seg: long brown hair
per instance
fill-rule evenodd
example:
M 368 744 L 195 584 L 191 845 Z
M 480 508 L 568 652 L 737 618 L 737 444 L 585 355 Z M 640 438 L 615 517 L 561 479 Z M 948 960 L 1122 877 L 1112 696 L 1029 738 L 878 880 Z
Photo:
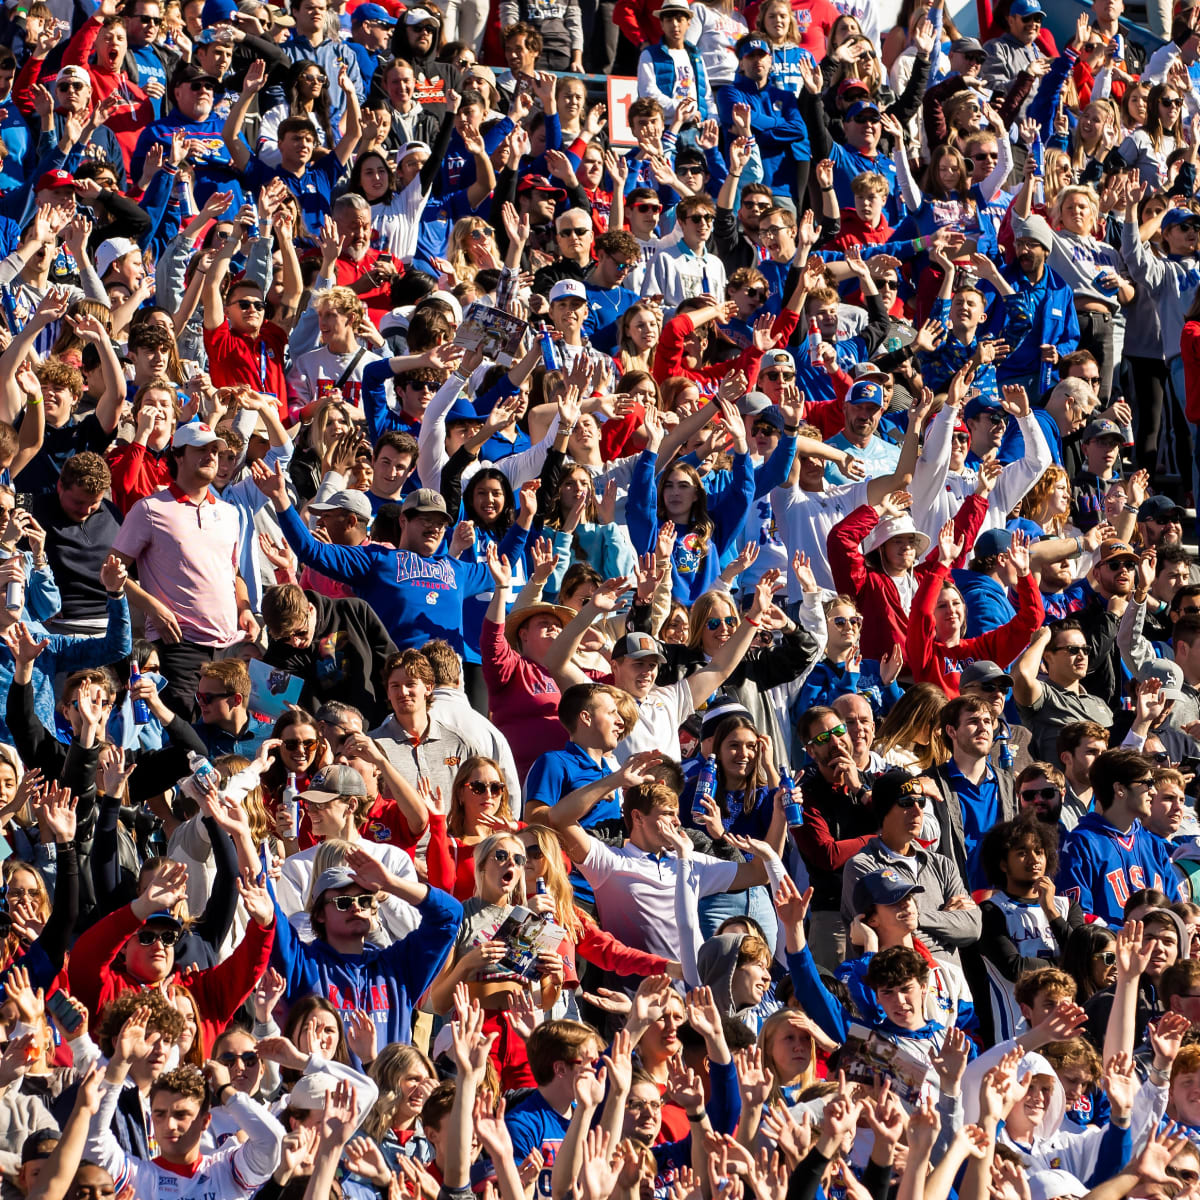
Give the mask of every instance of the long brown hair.
M 687 463 L 676 461 L 667 468 L 658 484 L 658 502 L 657 509 L 659 523 L 671 519 L 665 508 L 662 492 L 672 473 L 678 471 L 683 472 L 693 486 L 696 494 L 688 518 L 688 532 L 705 541 L 704 554 L 712 550 L 708 543 L 715 529 L 715 524 L 709 514 L 707 507 L 707 496 L 700 476 L 694 467 Z
M 893 707 L 878 728 L 875 746 L 876 751 L 885 757 L 892 750 L 899 749 L 914 753 L 923 770 L 948 760 L 949 752 L 938 733 L 940 713 L 947 700 L 944 692 L 932 683 L 920 683 L 910 688 Z
M 460 838 L 471 835 L 465 829 L 465 806 L 462 800 L 462 793 L 472 772 L 481 767 L 491 767 L 496 773 L 503 789 L 497 816 L 512 821 L 513 814 L 506 776 L 500 764 L 488 756 L 475 755 L 466 759 L 459 768 L 452 783 L 447 820 L 447 831 L 450 836 Z

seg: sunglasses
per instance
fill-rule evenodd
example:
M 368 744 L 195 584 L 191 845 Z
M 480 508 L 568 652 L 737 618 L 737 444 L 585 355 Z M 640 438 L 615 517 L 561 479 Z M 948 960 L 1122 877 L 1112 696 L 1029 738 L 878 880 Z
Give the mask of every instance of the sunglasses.
M 998 152 L 979 152 L 971 156 L 974 161 L 994 161 L 998 160 L 999 156 Z
M 525 846 L 525 851 L 528 861 L 540 861 L 545 858 L 541 845 L 535 842 Z
M 845 724 L 839 723 L 833 727 L 820 733 L 809 739 L 808 745 L 822 746 L 828 744 L 833 738 L 847 735 L 847 729 Z
M 243 311 L 265 311 L 265 304 L 262 300 L 240 299 L 235 302 Z
M 760 288 L 745 288 L 744 290 L 748 299 L 761 302 L 767 298 L 767 290 Z
M 583 226 L 579 227 L 566 227 L 558 231 L 560 236 L 569 236 L 584 237 L 589 231 L 590 227 Z
M 238 693 L 228 691 L 216 692 L 208 692 L 208 693 L 197 691 L 195 694 L 195 698 L 198 704 L 202 706 L 210 703 L 214 703 L 220 700 L 230 698 Z
M 857 629 L 863 625 L 863 619 L 860 615 L 850 617 L 840 616 L 832 618 L 833 624 L 839 629 L 848 627 Z
M 776 381 L 787 381 L 794 380 L 796 376 L 795 372 L 789 372 L 777 370 L 770 370 L 762 372 L 762 377 Z
M 374 912 L 378 906 L 379 902 L 378 897 L 373 893 L 360 893 L 362 894 L 337 896 L 331 898 L 331 902 L 338 911 L 347 912 L 357 909 L 368 912 Z
M 738 623 L 738 616 L 730 614 L 722 618 L 714 617 L 706 619 L 706 628 L 710 631 L 715 631 L 719 629 L 723 626 L 730 628 L 736 627 Z
M 891 278 L 882 278 L 875 281 L 878 289 L 898 290 L 898 280 Z
M 618 274 L 622 275 L 633 269 L 637 264 L 634 262 L 618 262 L 614 264 Z
M 292 739 L 283 739 L 282 744 L 284 748 L 292 752 L 302 752 L 307 753 L 313 750 L 318 744 L 317 739 L 306 739 L 294 738 Z
M 498 848 L 493 851 L 492 856 L 495 862 L 501 865 L 505 865 L 511 860 L 517 868 L 522 868 L 526 865 L 527 859 L 526 854 L 518 852 L 511 852 L 502 848 Z
M 137 939 L 140 945 L 148 947 L 159 941 L 166 948 L 174 947 L 179 938 L 179 931 L 170 929 L 165 930 L 151 929 L 140 929 L 137 933 Z
M 715 217 L 713 213 L 693 213 L 688 215 L 687 220 L 695 224 L 710 224 L 714 223 Z
M 1037 788 L 1022 789 L 1021 794 L 1022 799 L 1031 803 L 1039 799 L 1048 801 L 1056 799 L 1060 793 L 1059 788 L 1052 786 Z
M 655 204 L 647 202 L 637 202 L 634 206 L 635 210 L 641 213 L 658 213 L 662 211 L 662 206 L 659 204 Z
M 952 442 L 964 444 L 969 444 L 970 440 L 969 434 L 955 433 L 952 436 Z
M 1094 957 L 1100 960 L 1104 965 L 1109 966 L 1115 965 L 1116 961 L 1116 954 L 1112 951 L 1106 951 L 1102 952 L 1098 952 Z
M 906 810 L 912 810 L 922 806 L 920 797 L 911 794 L 899 797 L 894 806 Z
M 240 1063 L 245 1069 L 252 1069 L 258 1064 L 259 1058 L 256 1051 L 247 1051 L 242 1053 L 226 1052 L 217 1056 L 217 1061 L 229 1069 Z
M 1171 108 L 1178 108 L 1182 107 L 1184 101 L 1180 98 L 1162 98 L 1160 101 L 1160 105 Z
M 979 691 L 986 695 L 1007 694 L 1008 689 L 1002 685 L 994 682 L 978 683 Z
M 1051 652 L 1061 653 L 1064 652 L 1069 654 L 1073 657 L 1086 657 L 1090 654 L 1087 646 L 1073 646 L 1062 646 L 1054 648 Z
M 56 84 L 56 90 L 61 90 L 72 91 L 83 90 L 87 85 L 79 81 L 66 81 Z
M 881 119 L 878 115 L 864 114 L 859 114 L 852 122 L 859 125 L 882 125 Z
M 134 19 L 147 26 L 162 24 L 162 17 L 137 14 Z
M 1169 753 L 1165 751 L 1159 751 L 1157 752 L 1145 752 L 1147 757 L 1158 766 L 1167 766 L 1171 764 L 1171 759 Z
M 491 782 L 471 781 L 466 785 L 472 793 L 476 795 L 481 795 L 500 796 L 504 794 L 504 786 L 502 783 L 493 781 Z
M 776 436 L 780 433 L 779 429 L 768 423 L 755 423 L 752 428 L 752 434 L 757 437 L 769 437 Z

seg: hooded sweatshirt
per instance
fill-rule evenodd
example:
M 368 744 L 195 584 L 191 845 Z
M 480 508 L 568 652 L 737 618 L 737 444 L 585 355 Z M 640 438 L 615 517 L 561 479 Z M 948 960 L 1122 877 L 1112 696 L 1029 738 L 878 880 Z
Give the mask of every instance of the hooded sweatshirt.
M 716 1004 L 723 1015 L 740 1021 L 757 1034 L 765 1017 L 782 1006 L 768 992 L 756 1005 L 739 1007 L 734 1001 L 732 991 L 734 973 L 738 964 L 738 955 L 747 934 L 721 934 L 704 942 L 698 951 L 697 962 L 701 986 L 711 987 Z
M 1124 905 L 1132 893 L 1147 888 L 1161 889 L 1171 900 L 1182 900 L 1178 878 L 1163 843 L 1152 835 L 1135 819 L 1127 833 L 1123 833 L 1099 812 L 1088 812 L 1065 838 L 1060 853 L 1060 862 L 1056 885 L 1061 894 L 1076 901 L 1084 911 L 1116 928 L 1124 924 Z

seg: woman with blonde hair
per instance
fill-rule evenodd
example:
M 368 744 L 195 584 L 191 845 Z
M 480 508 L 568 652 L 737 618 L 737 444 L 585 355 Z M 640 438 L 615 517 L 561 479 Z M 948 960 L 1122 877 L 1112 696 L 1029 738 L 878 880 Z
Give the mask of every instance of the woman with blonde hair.
M 1081 112 L 1071 139 L 1071 160 L 1078 177 L 1091 163 L 1102 164 L 1110 150 L 1121 141 L 1121 112 L 1115 100 L 1107 97 L 1093 100 Z
M 1167 162 L 1175 150 L 1185 145 L 1183 114 L 1184 107 L 1189 105 L 1195 119 L 1195 103 L 1185 69 L 1181 80 L 1177 79 L 1173 68 L 1168 74 L 1168 79 L 1151 87 L 1146 99 L 1146 118 L 1142 127 L 1129 133 L 1119 147 L 1120 156 L 1127 166 L 1139 172 L 1141 181 L 1153 192 L 1167 186 Z
M 352 406 L 341 399 L 340 395 L 330 395 L 319 402 L 313 413 L 311 422 L 306 426 L 297 441 L 296 449 L 289 469 L 290 476 L 303 504 L 309 501 L 316 493 L 322 480 L 332 465 L 332 454 L 338 439 L 356 428 L 359 415 Z
M 813 55 L 801 46 L 801 35 L 794 10 L 789 0 L 764 0 L 758 11 L 755 30 L 764 36 L 771 48 L 772 65 L 768 80 L 769 84 L 799 95 L 806 84 L 802 64 L 812 71 L 817 65 Z
M 878 728 L 874 749 L 890 764 L 917 774 L 948 761 L 949 753 L 940 734 L 939 717 L 946 700 L 945 693 L 931 682 L 911 686 L 894 706 Z
M 445 256 L 451 267 L 458 283 L 471 282 L 482 268 L 501 265 L 502 258 L 497 245 L 492 227 L 481 218 L 469 216 L 456 220 L 451 232 Z
M 638 301 L 629 307 L 618 319 L 618 350 L 613 360 L 621 374 L 637 370 L 650 372 L 654 354 L 661 331 L 662 320 L 660 307 L 647 301 Z
M 789 1106 L 795 1104 L 806 1089 L 819 1081 L 818 1067 L 823 1067 L 823 1061 L 837 1048 L 808 1016 L 798 1009 L 789 1007 L 771 1014 L 763 1023 L 757 1043 L 762 1055 L 762 1065 L 773 1080 L 768 1105 L 780 1103 Z
M 363 1124 L 363 1132 L 375 1140 L 393 1172 L 399 1158 L 413 1159 L 424 1164 L 434 1160 L 434 1147 L 424 1133 L 420 1118 L 421 1108 L 438 1083 L 437 1071 L 431 1059 L 416 1047 L 401 1043 L 392 1043 L 382 1048 L 367 1072 L 379 1089 L 379 1097 Z
M 478 755 L 467 758 L 460 766 L 454 778 L 445 811 L 440 811 L 440 791 L 431 799 L 427 792 L 425 798 L 429 810 L 429 840 L 426 856 L 429 883 L 453 894 L 457 899 L 465 901 L 478 894 L 475 851 L 480 844 L 499 831 L 510 833 L 521 827 L 515 819 L 505 774 L 500 764 L 490 758 Z

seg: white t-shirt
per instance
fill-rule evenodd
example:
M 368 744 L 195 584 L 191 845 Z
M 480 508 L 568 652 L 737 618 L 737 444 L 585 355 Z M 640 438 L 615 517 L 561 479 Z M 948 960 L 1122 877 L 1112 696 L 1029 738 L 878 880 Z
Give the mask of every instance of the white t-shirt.
M 833 526 L 851 512 L 867 502 L 867 480 L 849 484 L 824 488 L 823 492 L 805 492 L 797 486 L 775 489 L 771 494 L 779 534 L 786 548 L 789 562 L 798 549 L 808 556 L 818 587 L 836 592 L 828 560 L 827 540 Z M 802 597 L 798 583 L 789 571 L 788 588 L 788 602 L 799 601 Z
M 388 252 L 398 260 L 409 263 L 416 251 L 420 226 L 420 219 L 429 199 L 429 193 L 423 192 L 419 174 L 405 188 L 393 192 L 391 202 L 386 205 L 375 203 L 371 209 L 372 230 L 379 235 L 377 249 Z
M 358 351 L 342 355 L 334 353 L 325 346 L 300 354 L 294 361 L 287 375 L 287 381 L 304 405 L 319 400 L 337 384 Z M 361 383 L 365 366 L 379 360 L 381 356 L 366 348 L 341 386 L 342 396 L 347 403 L 358 409 L 362 410 Z
M 614 753 L 618 761 L 622 764 L 638 752 L 660 749 L 664 756 L 678 762 L 682 759 L 678 733 L 679 728 L 695 710 L 690 687 L 685 679 L 666 687 L 654 687 L 638 705 L 639 719 L 636 726 L 616 747 Z

